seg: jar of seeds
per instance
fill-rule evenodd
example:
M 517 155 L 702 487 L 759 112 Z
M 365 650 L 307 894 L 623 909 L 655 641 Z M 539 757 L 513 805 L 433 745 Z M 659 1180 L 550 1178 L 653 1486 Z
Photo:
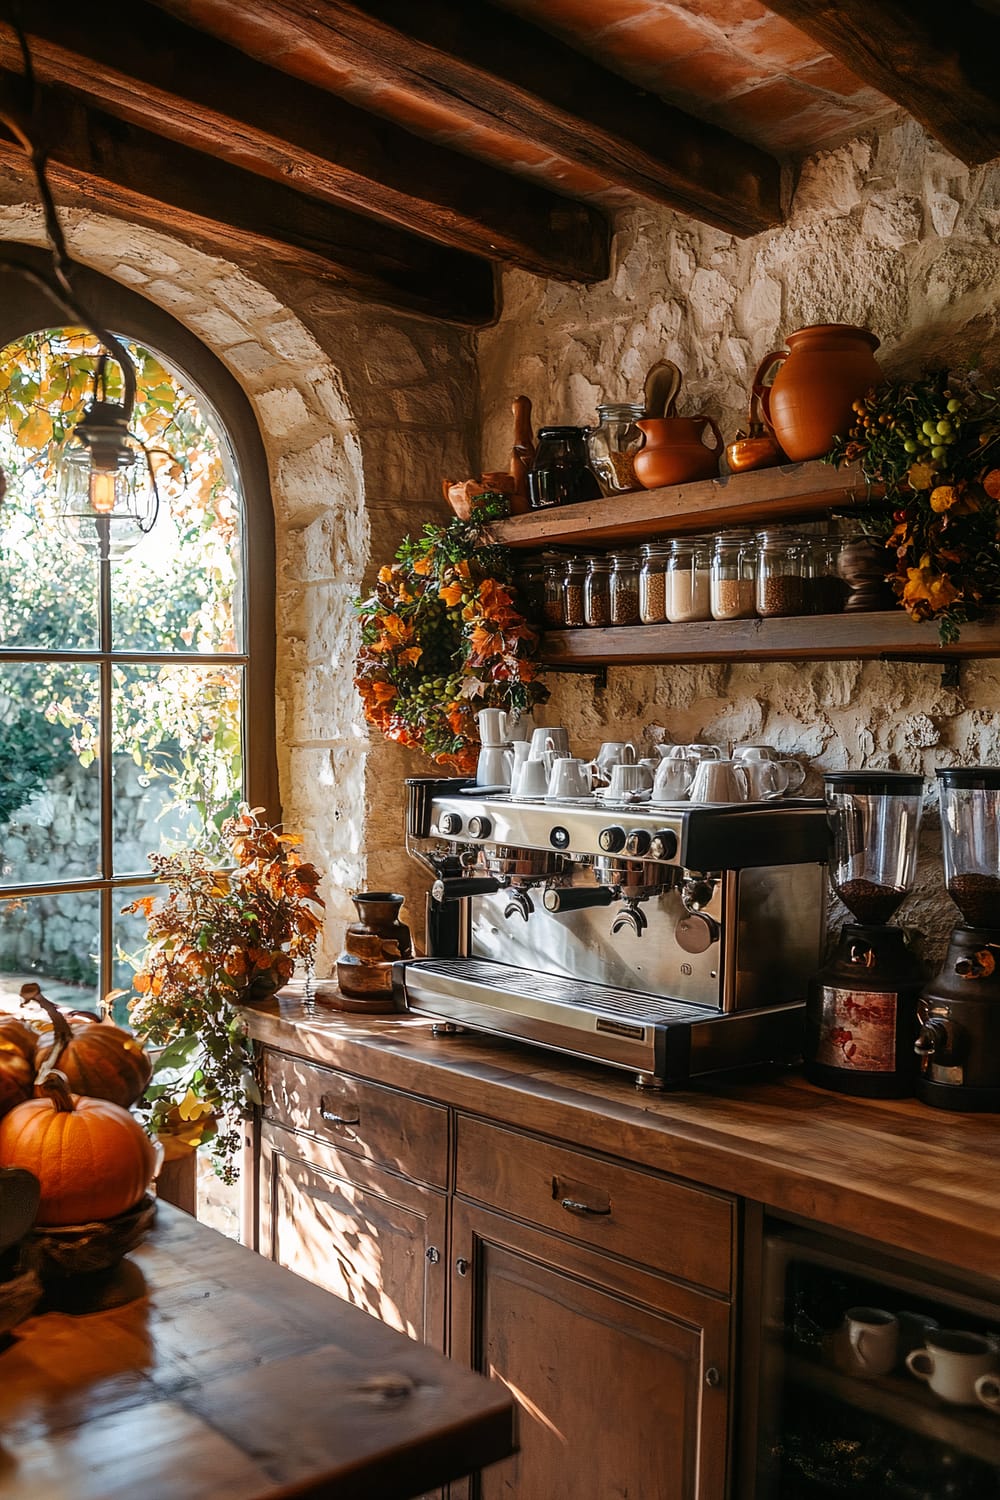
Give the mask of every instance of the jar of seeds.
M 669 542 L 649 542 L 641 548 L 641 564 L 639 578 L 639 608 L 641 621 L 645 624 L 663 623 L 666 619 L 666 581 L 667 563 L 671 549 Z
M 710 552 L 709 539 L 704 537 L 683 537 L 672 540 L 666 579 L 666 619 L 672 623 L 677 623 L 707 620 L 711 618 L 710 597 Z
M 545 629 L 555 629 L 562 628 L 564 621 L 564 567 L 559 564 L 548 564 L 544 570 L 543 607 L 542 616 Z
M 605 496 L 634 491 L 641 488 L 634 469 L 634 456 L 643 445 L 643 435 L 635 425 L 636 421 L 645 416 L 645 407 L 641 404 L 622 403 L 598 406 L 598 426 L 588 429 L 587 444 L 590 463 Z
M 797 616 L 807 612 L 806 582 L 805 577 L 807 544 L 796 534 L 780 529 L 769 529 L 758 533 L 757 590 L 757 613 L 763 617 Z
M 587 558 L 568 558 L 564 565 L 562 579 L 562 624 L 568 628 L 581 628 L 586 625 L 585 602 L 585 584 L 588 568 Z
M 756 579 L 757 549 L 755 535 L 745 530 L 719 534 L 715 540 L 711 568 L 711 613 L 714 620 L 749 618 L 756 616 Z
M 589 562 L 585 583 L 584 604 L 585 624 L 590 627 L 604 627 L 611 623 L 611 600 L 610 583 L 612 567 L 611 559 L 606 557 L 592 557 Z
M 639 586 L 639 558 L 632 552 L 616 552 L 611 555 L 612 568 L 610 578 L 610 612 L 612 625 L 631 625 L 640 623 Z

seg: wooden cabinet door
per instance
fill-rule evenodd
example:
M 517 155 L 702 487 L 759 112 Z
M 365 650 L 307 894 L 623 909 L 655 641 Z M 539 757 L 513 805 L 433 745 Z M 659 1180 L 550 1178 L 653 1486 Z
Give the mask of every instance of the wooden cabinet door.
M 504 1382 L 518 1400 L 520 1453 L 471 1481 L 476 1500 L 723 1500 L 726 1490 L 729 1422 L 730 1314 L 729 1304 L 475 1206 L 455 1203 L 452 1250 L 452 1354 Z
M 334 1149 L 266 1122 L 261 1131 L 261 1204 L 260 1247 L 263 1254 L 413 1337 L 440 1350 L 444 1350 L 447 1195 L 354 1158 L 342 1159 Z

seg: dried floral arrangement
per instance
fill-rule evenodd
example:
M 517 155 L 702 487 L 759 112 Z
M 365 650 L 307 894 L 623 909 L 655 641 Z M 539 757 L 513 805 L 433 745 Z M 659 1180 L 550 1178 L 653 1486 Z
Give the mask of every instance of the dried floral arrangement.
M 548 691 L 537 679 L 537 633 L 518 607 L 510 549 L 491 541 L 480 519 L 441 526 L 427 524 L 418 539 L 404 538 L 391 564 L 380 569 L 373 594 L 357 602 L 362 638 L 355 678 L 367 721 L 392 741 L 422 750 L 436 762 L 462 775 L 473 773 L 480 748 L 475 713 L 486 706 L 524 713 L 548 698 Z
M 856 421 L 845 437 L 838 439 L 827 460 L 836 464 L 859 461 L 869 483 L 883 487 L 885 500 L 868 508 L 863 517 L 868 533 L 882 540 L 887 550 L 887 579 L 912 619 L 937 621 L 942 645 L 957 641 L 963 623 L 994 615 L 1000 606 L 1000 391 L 985 384 L 977 372 L 935 370 L 913 380 L 881 383 L 853 405 Z
M 261 810 L 243 806 L 223 824 L 222 837 L 232 856 L 233 868 L 219 868 L 218 859 L 199 849 L 149 857 L 157 881 L 169 888 L 166 898 L 142 897 L 124 910 L 147 918 L 148 947 L 137 965 L 129 1007 L 131 1023 L 147 1045 L 160 1049 L 152 1081 L 138 1107 L 148 1111 L 148 1128 L 156 1135 L 175 1135 L 192 1147 L 210 1138 L 216 1169 L 225 1182 L 235 1181 L 240 1115 L 249 1103 L 259 1103 L 243 1026 L 234 1007 L 275 990 L 291 978 L 296 965 L 312 966 L 324 903 L 318 894 L 319 874 L 294 851 L 299 839 L 260 822 Z

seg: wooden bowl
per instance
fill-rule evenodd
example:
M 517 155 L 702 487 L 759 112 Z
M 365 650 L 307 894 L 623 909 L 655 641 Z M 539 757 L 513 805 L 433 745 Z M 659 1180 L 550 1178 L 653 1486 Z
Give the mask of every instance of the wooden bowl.
M 43 1279 L 71 1277 L 109 1270 L 118 1264 L 125 1255 L 144 1240 L 153 1224 L 156 1216 L 156 1200 L 147 1193 L 134 1208 L 114 1218 L 80 1225 L 38 1227 L 28 1236 L 27 1248 Z

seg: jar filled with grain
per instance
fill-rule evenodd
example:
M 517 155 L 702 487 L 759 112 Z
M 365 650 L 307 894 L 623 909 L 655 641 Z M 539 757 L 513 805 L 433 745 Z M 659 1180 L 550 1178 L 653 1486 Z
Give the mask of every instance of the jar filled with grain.
M 589 560 L 585 558 L 573 557 L 567 559 L 563 567 L 562 588 L 562 624 L 568 628 L 581 628 L 586 625 L 585 602 L 585 586 Z
M 598 406 L 599 425 L 588 430 L 587 445 L 590 463 L 605 496 L 635 491 L 641 488 L 634 469 L 634 456 L 643 445 L 643 435 L 635 424 L 646 414 L 643 404 L 620 403 Z
M 673 539 L 667 566 L 666 585 L 666 619 L 672 623 L 678 623 L 709 620 L 711 616 L 710 585 L 710 543 L 707 537 L 685 537 Z
M 544 568 L 543 607 L 542 615 L 545 629 L 555 629 L 562 628 L 564 621 L 564 567 L 560 564 L 549 564 Z
M 718 535 L 715 540 L 711 566 L 711 581 L 710 594 L 712 618 L 718 620 L 749 618 L 756 616 L 756 585 L 757 545 L 755 536 L 749 532 L 735 531 Z
M 649 542 L 642 547 L 639 581 L 639 608 L 641 622 L 645 624 L 663 623 L 666 619 L 666 581 L 667 565 L 671 548 L 668 542 Z
M 592 557 L 589 562 L 585 583 L 584 606 L 585 624 L 590 627 L 602 627 L 611 624 L 611 597 L 610 584 L 612 568 L 611 558 L 606 557 Z
M 807 544 L 796 534 L 784 530 L 768 529 L 757 534 L 757 613 L 763 617 L 797 616 L 807 612 L 808 606 L 805 577 Z
M 611 624 L 616 625 L 631 625 L 640 623 L 639 580 L 640 563 L 637 555 L 630 552 L 616 552 L 611 555 L 612 568 L 610 579 L 610 602 Z

